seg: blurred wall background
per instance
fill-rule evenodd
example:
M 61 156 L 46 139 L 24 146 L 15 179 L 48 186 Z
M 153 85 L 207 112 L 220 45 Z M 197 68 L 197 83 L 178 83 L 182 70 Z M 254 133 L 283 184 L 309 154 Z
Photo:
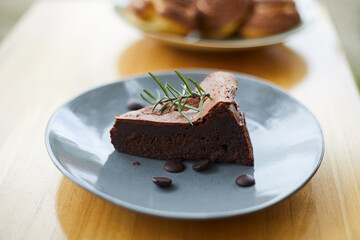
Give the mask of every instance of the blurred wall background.
M 341 39 L 348 58 L 353 70 L 355 76 L 360 87 L 360 0 L 318 0 L 327 7 L 331 15 Z M 31 5 L 31 4 L 38 0 L 0 0 L 0 42 L 8 34 L 11 29 Z M 67 0 L 43 0 L 46 1 L 69 1 Z

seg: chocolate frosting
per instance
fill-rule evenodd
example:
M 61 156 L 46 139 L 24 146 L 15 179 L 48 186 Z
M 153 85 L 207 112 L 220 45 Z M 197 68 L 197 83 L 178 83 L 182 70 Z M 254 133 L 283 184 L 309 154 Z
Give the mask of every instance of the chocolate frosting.
M 202 115 L 204 119 L 215 109 L 219 106 L 226 106 L 233 114 L 236 119 L 240 121 L 237 104 L 236 104 L 234 99 L 237 88 L 237 81 L 234 75 L 226 72 L 219 71 L 211 74 L 201 83 L 202 88 L 208 93 L 210 93 L 210 97 L 205 100 L 202 107 Z M 118 119 L 122 119 L 132 121 L 139 121 L 152 122 L 158 124 L 176 124 L 181 123 L 187 125 L 191 124 L 177 111 L 167 109 L 161 113 L 152 110 L 153 106 L 149 106 L 136 111 L 132 111 L 115 117 Z M 189 109 L 182 112 L 194 123 L 201 122 L 200 113 L 193 110 Z M 158 111 L 162 106 L 157 106 Z M 196 102 L 192 103 L 196 105 Z

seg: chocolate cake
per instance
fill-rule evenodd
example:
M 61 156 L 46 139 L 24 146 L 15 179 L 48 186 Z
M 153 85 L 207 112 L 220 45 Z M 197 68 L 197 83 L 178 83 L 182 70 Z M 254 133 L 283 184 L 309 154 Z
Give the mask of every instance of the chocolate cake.
M 224 72 L 213 72 L 199 85 L 208 93 L 210 93 L 210 98 L 207 98 L 202 106 L 202 120 L 199 112 L 189 109 L 183 109 L 183 112 L 193 124 L 192 126 L 177 110 L 173 110 L 166 109 L 162 112 L 152 111 L 152 105 L 141 109 L 116 116 L 114 125 L 110 132 L 111 136 L 111 141 L 117 151 L 129 154 L 146 157 L 169 160 L 201 160 L 208 159 L 214 162 L 234 162 L 249 166 L 254 166 L 254 161 L 252 147 L 244 116 L 234 99 L 237 88 L 237 80 L 233 74 Z M 195 98 L 188 105 L 199 106 L 199 100 Z

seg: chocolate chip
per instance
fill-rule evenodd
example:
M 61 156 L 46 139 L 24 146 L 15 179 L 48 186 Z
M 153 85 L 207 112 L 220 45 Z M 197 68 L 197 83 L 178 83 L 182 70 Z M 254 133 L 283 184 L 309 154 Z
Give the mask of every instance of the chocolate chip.
M 197 171 L 201 171 L 207 168 L 209 164 L 209 160 L 207 159 L 203 160 L 198 161 L 192 165 L 192 169 Z
M 237 176 L 236 183 L 237 185 L 243 187 L 247 187 L 255 184 L 255 180 L 253 176 L 246 174 L 244 174 L 242 175 L 238 177 Z
M 140 162 L 136 161 L 135 161 L 131 164 L 136 165 L 140 165 Z
M 127 108 L 130 110 L 137 110 L 145 107 L 144 106 L 144 105 L 141 100 L 137 99 L 129 99 L 127 102 Z
M 169 172 L 175 173 L 177 172 L 181 172 L 184 168 L 184 166 L 182 162 L 181 161 L 169 160 L 171 161 L 167 161 L 164 165 L 164 169 Z
M 163 177 L 153 177 L 152 179 L 153 183 L 159 186 L 160 187 L 165 187 L 169 186 L 172 182 L 173 181 L 169 178 Z

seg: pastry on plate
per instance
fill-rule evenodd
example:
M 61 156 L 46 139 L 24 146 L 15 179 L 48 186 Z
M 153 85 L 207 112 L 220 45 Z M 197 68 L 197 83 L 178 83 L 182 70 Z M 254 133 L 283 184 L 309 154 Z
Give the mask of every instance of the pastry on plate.
M 300 17 L 296 9 L 294 1 L 290 0 L 253 0 L 253 7 L 251 12 L 248 18 L 244 24 L 239 30 L 239 35 L 240 35 L 246 38 L 255 38 L 267 36 L 277 34 L 288 30 L 294 27 L 300 23 Z
M 203 36 L 209 38 L 222 39 L 228 37 L 237 31 L 247 17 L 249 13 L 251 6 L 251 0 L 195 0 L 196 6 L 199 11 L 200 17 L 200 25 Z
M 194 34 L 203 38 L 216 39 L 223 39 L 235 36 L 240 36 L 246 38 L 252 38 L 268 36 L 284 32 L 294 27 L 300 23 L 300 19 L 294 0 L 132 0 L 125 12 L 125 16 L 130 22 L 143 29 L 158 32 L 164 32 L 182 35 Z
M 142 28 L 150 30 L 185 35 L 198 27 L 198 12 L 192 0 L 133 0 L 125 12 L 126 17 L 129 21 Z

